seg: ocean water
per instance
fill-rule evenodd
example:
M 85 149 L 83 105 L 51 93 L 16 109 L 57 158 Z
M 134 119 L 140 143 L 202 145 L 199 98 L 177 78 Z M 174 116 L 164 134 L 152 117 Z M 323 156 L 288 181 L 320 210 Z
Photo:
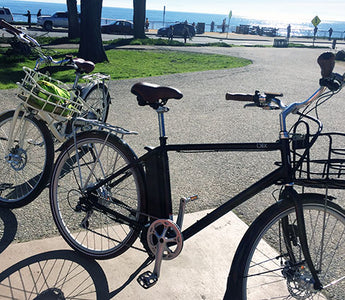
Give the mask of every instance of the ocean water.
M 215 22 L 215 31 L 219 31 L 223 20 L 227 15 L 195 13 L 189 12 L 175 12 L 166 10 L 164 14 L 162 6 L 162 11 L 152 10 L 147 10 L 146 15 L 149 19 L 151 29 L 155 29 L 172 24 L 176 22 L 183 22 L 186 20 L 190 23 L 205 23 L 205 30 L 210 32 L 210 25 L 212 21 Z M 42 9 L 42 15 L 50 15 L 57 11 L 67 11 L 66 4 L 58 3 L 35 2 L 11 0 L 1 0 L 0 4 L 10 8 L 14 16 L 14 21 L 25 21 L 28 19 L 23 15 L 30 9 L 32 16 L 32 22 L 36 22 L 36 14 L 39 9 Z M 250 25 L 264 27 L 271 27 L 278 28 L 278 35 L 285 36 L 288 24 L 283 22 L 278 22 L 267 20 L 249 19 L 233 16 L 230 22 L 230 32 L 236 30 L 236 26 L 243 25 Z M 102 14 L 102 23 L 108 23 L 115 19 L 123 19 L 132 20 L 133 16 L 133 9 L 109 7 L 103 7 Z M 319 24 L 318 37 L 324 37 L 328 36 L 328 28 L 333 27 L 333 33 L 332 37 L 337 38 L 345 38 L 345 22 L 325 21 Z M 291 34 L 297 36 L 312 36 L 314 27 L 311 23 L 291 23 Z M 228 18 L 226 22 L 228 25 Z

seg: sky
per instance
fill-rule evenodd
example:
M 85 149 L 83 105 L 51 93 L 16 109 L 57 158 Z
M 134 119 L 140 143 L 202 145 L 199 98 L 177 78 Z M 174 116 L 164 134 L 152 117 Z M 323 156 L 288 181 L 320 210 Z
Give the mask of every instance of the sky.
M 303 21 L 310 22 L 317 14 L 321 20 L 345 21 L 345 0 L 253 0 L 246 0 L 242 1 L 234 0 L 146 0 L 146 8 L 150 10 L 163 10 L 164 5 L 168 11 L 175 11 L 196 12 L 227 15 L 231 9 L 233 16 L 268 20 L 283 21 L 281 22 Z M 133 0 L 103 0 L 103 6 L 109 6 L 129 8 L 133 8 Z M 66 0 L 36 0 L 34 1 L 55 2 L 66 3 Z M 6 0 L 6 2 L 11 0 Z

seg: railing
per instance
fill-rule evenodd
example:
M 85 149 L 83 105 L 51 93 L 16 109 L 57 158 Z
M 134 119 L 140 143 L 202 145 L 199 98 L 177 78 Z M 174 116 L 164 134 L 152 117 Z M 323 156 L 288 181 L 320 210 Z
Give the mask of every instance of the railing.
M 314 37 L 313 29 L 307 30 L 292 30 L 290 36 L 291 37 Z M 149 21 L 149 29 L 156 30 L 162 27 L 167 27 L 176 23 L 176 22 Z M 205 23 L 205 32 L 222 32 L 222 24 L 214 24 L 212 31 L 211 28 L 211 24 Z M 338 31 L 334 30 L 332 34 L 332 39 L 345 39 L 345 31 Z M 318 30 L 315 38 L 320 38 L 325 39 L 329 38 L 329 34 L 328 30 Z M 287 28 L 277 28 L 277 36 L 286 37 L 287 35 Z M 11 13 L 15 16 L 21 16 L 20 21 L 25 22 L 27 21 L 27 17 L 22 13 Z M 102 18 L 101 20 L 101 24 L 108 24 L 118 19 Z M 230 24 L 229 28 L 229 32 L 236 32 L 236 27 L 240 25 L 232 25 Z M 31 14 L 31 23 L 34 24 L 37 22 L 36 14 Z M 228 32 L 228 25 L 226 24 L 225 32 Z

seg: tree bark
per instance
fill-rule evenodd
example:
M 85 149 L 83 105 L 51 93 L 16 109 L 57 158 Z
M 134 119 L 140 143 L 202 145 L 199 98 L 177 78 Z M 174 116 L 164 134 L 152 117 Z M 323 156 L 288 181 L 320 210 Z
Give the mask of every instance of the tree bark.
M 134 38 L 146 38 L 145 31 L 145 26 L 146 6 L 146 0 L 133 0 L 133 12 L 134 32 Z
M 77 3 L 77 1 L 75 0 L 67 0 L 68 18 L 68 25 L 69 23 L 68 32 L 68 38 L 72 39 L 74 38 L 78 38 L 80 35 L 80 26 L 78 18 Z
M 102 0 L 82 0 L 81 3 L 81 23 L 80 42 L 79 51 L 78 55 L 86 60 L 90 60 L 96 63 L 106 61 L 108 61 L 103 45 L 102 40 L 101 30 L 101 26 Z

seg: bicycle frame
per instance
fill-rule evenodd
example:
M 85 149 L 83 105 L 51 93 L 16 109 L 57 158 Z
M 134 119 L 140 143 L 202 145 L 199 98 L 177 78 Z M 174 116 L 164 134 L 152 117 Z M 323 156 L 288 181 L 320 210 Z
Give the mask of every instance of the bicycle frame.
M 277 184 L 285 186 L 283 201 L 293 201 L 296 209 L 296 213 L 298 220 L 298 230 L 301 237 L 302 250 L 308 266 L 313 276 L 315 289 L 321 289 L 322 287 L 310 256 L 307 243 L 303 213 L 303 207 L 299 204 L 297 192 L 293 188 L 294 170 L 291 163 L 290 150 L 290 142 L 291 138 L 286 128 L 285 119 L 288 114 L 292 112 L 298 113 L 298 105 L 292 104 L 283 111 L 280 116 L 280 122 L 281 128 L 279 141 L 275 142 L 243 143 L 186 144 L 175 144 L 167 145 L 167 138 L 165 134 L 164 118 L 163 114 L 168 110 L 164 107 L 160 107 L 156 110 L 158 114 L 160 138 L 160 145 L 153 149 L 146 149 L 149 151 L 136 161 L 119 170 L 108 177 L 100 181 L 95 185 L 86 189 L 85 193 L 89 196 L 100 187 L 106 184 L 112 185 L 111 181 L 123 174 L 129 169 L 144 165 L 145 169 L 146 194 L 147 198 L 147 209 L 144 213 L 152 220 L 161 219 L 172 219 L 172 206 L 168 152 L 174 152 L 192 153 L 199 152 L 261 152 L 280 151 L 281 155 L 281 164 L 278 168 L 233 197 L 198 221 L 182 231 L 183 241 L 188 239 L 255 195 L 272 185 Z M 142 228 L 147 224 L 137 224 L 137 222 L 129 219 L 97 203 L 96 207 L 112 215 L 118 220 L 128 224 L 132 224 L 133 228 Z M 322 126 L 321 122 L 316 119 L 308 117 L 318 123 L 319 128 L 317 133 L 310 142 L 308 150 L 312 146 L 321 132 Z M 310 103 L 323 93 L 324 88 L 320 88 L 304 103 Z M 181 229 L 182 225 L 183 215 L 178 215 L 177 224 Z M 183 212 L 185 203 L 180 202 L 180 213 L 181 211 L 181 204 Z

